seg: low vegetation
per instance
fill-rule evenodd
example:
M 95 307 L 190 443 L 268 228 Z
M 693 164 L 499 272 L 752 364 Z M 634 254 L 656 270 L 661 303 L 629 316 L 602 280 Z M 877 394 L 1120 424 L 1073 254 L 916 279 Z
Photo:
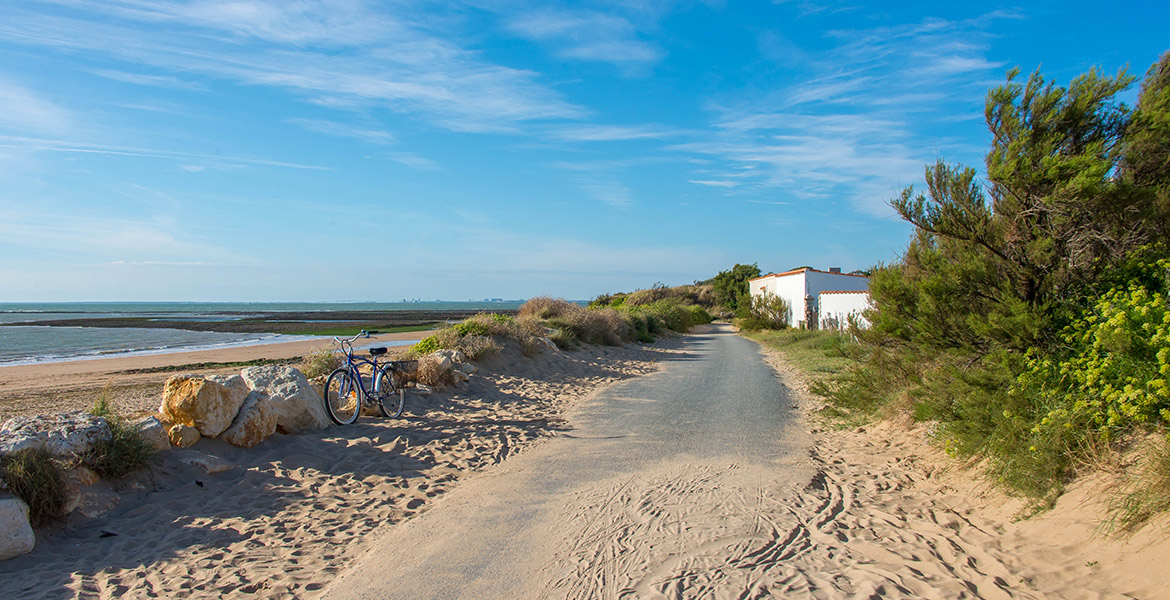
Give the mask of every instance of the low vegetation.
M 999 482 L 1049 507 L 1089 452 L 1134 435 L 1164 436 L 1170 416 L 1170 245 L 1170 53 L 1149 70 L 1135 109 L 1124 106 L 1115 97 L 1134 81 L 1125 71 L 1109 77 L 1091 70 L 1063 89 L 1034 74 L 1021 84 L 1013 71 L 1006 84 L 989 92 L 986 113 L 993 141 L 986 158 L 989 184 L 978 183 L 974 169 L 939 162 L 926 170 L 927 195 L 908 189 L 890 204 L 915 230 L 902 260 L 873 270 L 871 328 L 853 331 L 859 343 L 841 348 L 855 363 L 824 391 L 837 409 L 855 415 L 901 413 L 932 424 L 943 447 L 955 455 L 986 457 Z M 1168 468 L 1150 468 L 1122 505 L 1124 524 L 1140 521 L 1164 489 Z
M 750 331 L 765 330 L 779 330 L 788 327 L 788 315 L 790 308 L 784 299 L 771 293 L 747 297 L 741 304 L 740 312 L 742 316 L 736 320 L 736 324 L 741 330 Z
M 750 335 L 780 348 L 817 380 L 812 388 L 827 398 L 830 412 L 850 422 L 896 416 L 927 423 L 938 443 L 954 456 L 983 458 L 998 481 L 1042 508 L 1051 505 L 1078 470 L 1101 465 L 1100 457 L 1122 451 L 1133 439 L 1152 439 L 1138 469 L 1125 471 L 1112 506 L 1112 522 L 1116 531 L 1132 531 L 1170 504 L 1170 440 L 1165 429 L 1170 418 L 1170 52 L 1148 71 L 1136 107 L 1127 107 L 1115 98 L 1135 80 L 1124 71 L 1110 77 L 1091 70 L 1062 88 L 1035 73 L 1021 83 L 1016 72 L 987 95 L 986 116 L 993 143 L 986 157 L 987 185 L 976 180 L 976 170 L 940 161 L 926 169 L 926 195 L 909 188 L 890 204 L 915 230 L 901 260 L 872 270 L 869 328 L 851 327 L 847 336 L 790 330 Z M 743 329 L 783 329 L 784 323 L 769 322 L 766 300 L 751 303 L 739 321 Z
M 331 344 L 327 344 L 315 349 L 304 357 L 300 365 L 300 369 L 307 378 L 312 379 L 320 376 L 327 375 L 342 365 L 342 356 L 334 348 Z
M 112 410 L 108 392 L 103 392 L 88 412 L 93 415 L 104 418 L 109 425 L 112 434 L 110 439 L 98 442 L 82 456 L 69 459 L 56 457 L 43 447 L 28 448 L 0 456 L 0 477 L 7 488 L 29 506 L 31 524 L 40 526 L 61 518 L 67 499 L 65 471 L 82 464 L 104 478 L 119 478 L 149 464 L 155 453 L 152 447 L 143 440 L 132 424 Z
M 572 350 L 583 344 L 608 345 L 614 346 L 634 341 L 653 342 L 656 336 L 668 331 L 684 332 L 697 324 L 710 322 L 712 318 L 702 306 L 687 303 L 681 298 L 698 297 L 704 293 L 700 286 L 684 286 L 688 291 L 658 286 L 649 290 L 601 297 L 588 306 L 550 297 L 536 297 L 524 303 L 516 317 L 501 314 L 483 313 L 439 330 L 408 349 L 408 357 L 422 358 L 440 349 L 459 350 L 472 360 L 487 356 L 499 350 L 500 341 L 517 343 L 525 355 L 535 355 L 549 341 L 564 350 Z M 420 382 L 425 383 L 426 364 L 420 363 Z
M 81 459 L 84 464 L 102 477 L 114 479 L 120 478 L 138 469 L 148 465 L 154 457 L 155 451 L 138 433 L 134 426 L 125 418 L 113 412 L 107 396 L 104 394 L 96 400 L 94 405 L 90 410 L 91 414 L 105 418 L 111 430 L 111 438 L 97 442 Z
M 66 500 L 66 489 L 61 467 L 50 453 L 45 448 L 29 448 L 0 456 L 0 476 L 9 490 L 29 506 L 29 521 L 35 526 L 46 524 L 59 517 L 63 510 Z

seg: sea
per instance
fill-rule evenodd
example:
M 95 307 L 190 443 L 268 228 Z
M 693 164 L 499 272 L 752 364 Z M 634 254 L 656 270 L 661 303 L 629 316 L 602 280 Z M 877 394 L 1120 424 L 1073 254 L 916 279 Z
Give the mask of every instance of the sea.
M 225 321 L 278 312 L 320 312 L 322 321 L 329 321 L 329 313 L 339 311 L 495 310 L 519 308 L 523 301 L 433 302 L 407 301 L 399 302 L 308 303 L 148 303 L 144 302 L 20 303 L 0 303 L 0 362 L 0 366 L 21 365 L 122 356 L 169 353 L 304 340 L 318 337 L 257 333 L 230 333 L 191 331 L 166 328 L 130 328 L 42 326 L 20 326 L 22 322 L 91 318 L 133 317 L 164 321 Z

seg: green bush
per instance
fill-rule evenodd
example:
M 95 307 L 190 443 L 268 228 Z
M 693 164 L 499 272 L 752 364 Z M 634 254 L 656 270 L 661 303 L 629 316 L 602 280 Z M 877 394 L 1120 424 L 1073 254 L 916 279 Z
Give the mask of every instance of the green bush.
M 120 416 L 105 417 L 111 429 L 111 438 L 98 441 L 82 456 L 83 463 L 102 477 L 115 479 L 120 478 L 150 463 L 155 454 L 154 449 L 139 435 L 134 426 Z
M 790 308 L 787 302 L 781 297 L 771 294 L 763 294 L 745 299 L 741 306 L 745 315 L 736 322 L 741 329 L 748 331 L 755 331 L 764 329 L 777 330 L 788 328 L 788 315 Z
M 977 181 L 977 170 L 940 161 L 925 170 L 926 194 L 908 188 L 890 204 L 915 230 L 899 263 L 876 268 L 869 287 L 873 304 L 869 329 L 851 332 L 860 342 L 850 353 L 858 362 L 828 390 L 832 402 L 846 410 L 908 414 L 933 423 L 939 443 L 955 454 L 986 457 L 1000 482 L 1045 504 L 1052 503 L 1086 449 L 1106 445 L 1128 432 L 1158 429 L 1170 418 L 1170 321 L 1166 300 L 1170 289 L 1170 209 L 1165 152 L 1170 143 L 1170 56 L 1167 52 L 1149 71 L 1136 107 L 1128 108 L 1117 98 L 1134 80 L 1124 71 L 1112 76 L 1092 70 L 1063 87 L 1047 82 L 1038 72 L 1020 82 L 1017 69 L 987 95 L 985 113 L 992 143 L 985 157 L 987 182 Z
M 30 448 L 0 456 L 0 474 L 9 490 L 28 505 L 30 522 L 37 526 L 45 524 L 59 517 L 63 511 L 66 500 L 66 490 L 63 473 L 60 466 L 49 452 L 43 448 Z
M 113 411 L 109 399 L 109 394 L 103 391 L 89 410 L 90 414 L 105 419 L 111 431 L 111 437 L 106 440 L 98 440 L 81 458 L 83 463 L 100 475 L 107 478 L 120 478 L 150 463 L 156 453 L 127 420 Z

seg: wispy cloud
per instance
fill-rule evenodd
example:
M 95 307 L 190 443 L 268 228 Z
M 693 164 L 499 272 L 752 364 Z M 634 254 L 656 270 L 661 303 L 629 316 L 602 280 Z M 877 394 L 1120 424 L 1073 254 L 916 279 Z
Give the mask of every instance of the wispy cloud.
M 261 0 L 243 1 L 210 0 L 196 3 L 140 0 L 104 1 L 72 0 L 73 16 L 19 9 L 8 10 L 0 26 L 0 39 L 18 43 L 98 53 L 128 62 L 174 72 L 290 91 L 313 103 L 344 108 L 379 108 L 422 115 L 440 126 L 459 131 L 511 131 L 524 121 L 581 117 L 585 112 L 537 82 L 537 73 L 492 64 L 448 38 L 431 35 L 408 18 L 358 2 L 291 3 Z M 141 25 L 167 23 L 165 28 Z
M 385 145 L 394 143 L 395 139 L 393 135 L 383 130 L 362 128 L 347 124 L 328 120 L 295 118 L 286 120 L 287 122 L 298 125 L 309 131 L 335 136 L 353 138 L 375 144 Z
M 198 83 L 181 79 L 177 77 L 166 75 L 152 75 L 108 69 L 95 69 L 91 73 L 105 78 L 132 84 L 175 89 L 198 90 L 205 90 L 204 86 Z
M 624 17 L 595 11 L 546 8 L 533 11 L 510 19 L 507 25 L 510 31 L 523 38 L 547 44 L 553 47 L 559 57 L 577 60 L 607 62 L 622 65 L 657 62 L 665 54 L 657 45 L 639 39 L 634 25 Z
M 624 126 L 602 125 L 581 125 L 558 128 L 551 131 L 550 135 L 558 140 L 591 142 L 598 141 L 618 141 L 656 139 L 662 139 L 679 135 L 679 131 L 664 127 L 652 126 Z
M 930 123 L 945 123 L 956 106 L 979 102 L 986 78 L 1003 65 L 985 57 L 988 19 L 956 21 L 926 19 L 917 23 L 831 32 L 828 37 L 841 41 L 834 49 L 815 55 L 808 66 L 815 75 L 761 96 L 744 95 L 715 107 L 714 131 L 704 139 L 671 145 L 674 150 L 710 157 L 719 162 L 694 171 L 693 184 L 709 187 L 724 187 L 738 194 L 781 192 L 804 203 L 828 203 L 844 200 L 856 209 L 874 216 L 890 215 L 886 201 L 902 187 L 920 181 L 924 165 L 948 148 L 967 153 L 969 145 L 958 145 L 944 138 L 924 138 L 923 132 L 932 130 Z
M 441 166 L 437 161 L 427 158 L 404 152 L 394 152 L 386 155 L 389 159 L 416 170 L 423 171 L 437 171 L 441 170 Z
M 69 129 L 73 118 L 67 110 L 12 81 L 0 79 L 0 129 L 21 133 L 61 133 Z
M 613 179 L 589 179 L 591 180 L 579 182 L 578 187 L 597 200 L 613 207 L 622 208 L 629 206 L 633 202 L 631 191 L 624 185 Z
M 180 160 L 188 161 L 195 159 L 210 161 L 216 163 L 233 163 L 251 165 L 313 170 L 331 170 L 328 167 L 254 158 L 203 154 L 92 143 L 17 136 L 0 135 L 0 148 L 83 154 L 97 154 Z M 189 171 L 193 170 L 189 163 L 181 167 Z

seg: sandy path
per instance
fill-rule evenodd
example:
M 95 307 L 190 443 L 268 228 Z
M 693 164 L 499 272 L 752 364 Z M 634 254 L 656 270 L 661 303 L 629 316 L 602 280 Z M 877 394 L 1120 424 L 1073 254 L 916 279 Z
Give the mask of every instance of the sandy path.
M 121 502 L 110 514 L 92 520 L 76 514 L 66 526 L 38 533 L 38 545 L 32 553 L 0 563 L 0 598 L 188 598 L 313 597 L 347 562 L 363 552 L 367 536 L 379 528 L 411 520 L 468 475 L 498 463 L 563 428 L 562 412 L 604 384 L 656 370 L 658 359 L 675 341 L 667 340 L 656 346 L 617 348 L 588 347 L 573 353 L 547 352 L 529 360 L 510 350 L 482 364 L 482 371 L 462 388 L 426 397 L 408 396 L 405 419 L 364 418 L 356 425 L 294 435 L 278 435 L 247 451 L 213 440 L 202 440 L 191 449 L 168 451 L 150 473 L 120 485 Z

